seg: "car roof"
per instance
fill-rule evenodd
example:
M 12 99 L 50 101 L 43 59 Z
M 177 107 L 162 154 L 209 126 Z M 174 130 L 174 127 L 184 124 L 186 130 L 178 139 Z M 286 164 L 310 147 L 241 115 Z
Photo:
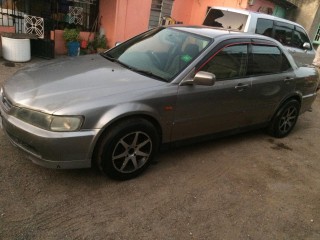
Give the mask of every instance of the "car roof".
M 198 25 L 200 26 L 179 25 L 170 25 L 166 27 L 190 33 L 199 35 L 213 39 L 221 38 L 225 39 L 236 38 L 242 37 L 240 38 L 252 38 L 266 40 L 276 43 L 277 41 L 269 37 L 262 35 L 249 33 L 241 32 L 242 31 L 229 30 L 218 28 L 208 26 Z
M 226 7 L 218 7 L 214 6 L 209 9 L 218 9 L 226 11 L 234 12 L 243 14 L 248 15 L 254 15 L 259 18 L 259 17 L 267 19 L 280 21 L 286 23 L 295 25 L 300 27 L 304 29 L 303 26 L 297 23 L 286 19 L 271 15 L 259 12 L 252 11 L 248 10 L 239 9 Z

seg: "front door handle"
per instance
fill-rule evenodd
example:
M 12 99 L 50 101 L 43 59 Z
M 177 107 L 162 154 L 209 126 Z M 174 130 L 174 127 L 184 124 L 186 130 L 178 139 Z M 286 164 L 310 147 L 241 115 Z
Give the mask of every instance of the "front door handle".
M 238 90 L 240 92 L 247 88 L 251 87 L 250 86 L 249 84 L 243 84 L 241 83 L 237 85 L 236 84 L 235 89 Z

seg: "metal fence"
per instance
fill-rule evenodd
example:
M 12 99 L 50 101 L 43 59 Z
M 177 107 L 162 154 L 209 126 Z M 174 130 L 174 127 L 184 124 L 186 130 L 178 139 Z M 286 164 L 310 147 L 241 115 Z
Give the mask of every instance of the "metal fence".
M 0 0 L 0 26 L 5 26 L 14 27 L 16 33 L 25 33 L 26 31 L 25 17 L 28 15 L 43 19 L 43 29 L 46 35 L 48 35 L 48 31 L 56 29 L 63 29 L 67 27 L 76 27 L 83 31 L 91 31 L 98 15 L 99 4 L 99 0 L 53 0 L 49 1 L 45 0 Z

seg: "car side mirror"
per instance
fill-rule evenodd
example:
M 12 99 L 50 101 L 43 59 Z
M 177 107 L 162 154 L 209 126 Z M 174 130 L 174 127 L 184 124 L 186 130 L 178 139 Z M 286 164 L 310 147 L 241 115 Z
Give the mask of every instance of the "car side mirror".
M 216 78 L 214 74 L 208 72 L 202 71 L 198 71 L 200 72 L 197 72 L 193 80 L 193 84 L 198 85 L 211 86 L 215 84 Z
M 306 42 L 303 44 L 303 49 L 308 50 L 312 49 L 311 48 L 311 47 L 310 43 Z
M 211 86 L 215 84 L 216 78 L 214 74 L 207 72 L 203 71 L 199 71 L 198 74 L 197 72 L 193 78 L 191 77 L 187 79 L 182 81 L 180 84 L 181 86 L 188 85 L 196 85 Z

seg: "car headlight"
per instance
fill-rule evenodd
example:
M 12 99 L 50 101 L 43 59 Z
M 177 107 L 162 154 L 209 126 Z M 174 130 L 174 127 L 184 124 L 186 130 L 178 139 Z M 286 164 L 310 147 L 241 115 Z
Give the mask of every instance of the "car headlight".
M 58 116 L 47 114 L 41 112 L 35 111 L 29 109 L 21 108 L 17 108 L 14 112 L 14 116 L 21 120 L 30 124 L 47 130 L 59 132 L 74 131 L 78 130 L 81 126 L 84 119 L 80 116 Z
M 51 122 L 50 129 L 53 131 L 74 131 L 79 129 L 82 123 L 82 119 L 81 117 L 73 116 L 52 116 L 52 120 Z

